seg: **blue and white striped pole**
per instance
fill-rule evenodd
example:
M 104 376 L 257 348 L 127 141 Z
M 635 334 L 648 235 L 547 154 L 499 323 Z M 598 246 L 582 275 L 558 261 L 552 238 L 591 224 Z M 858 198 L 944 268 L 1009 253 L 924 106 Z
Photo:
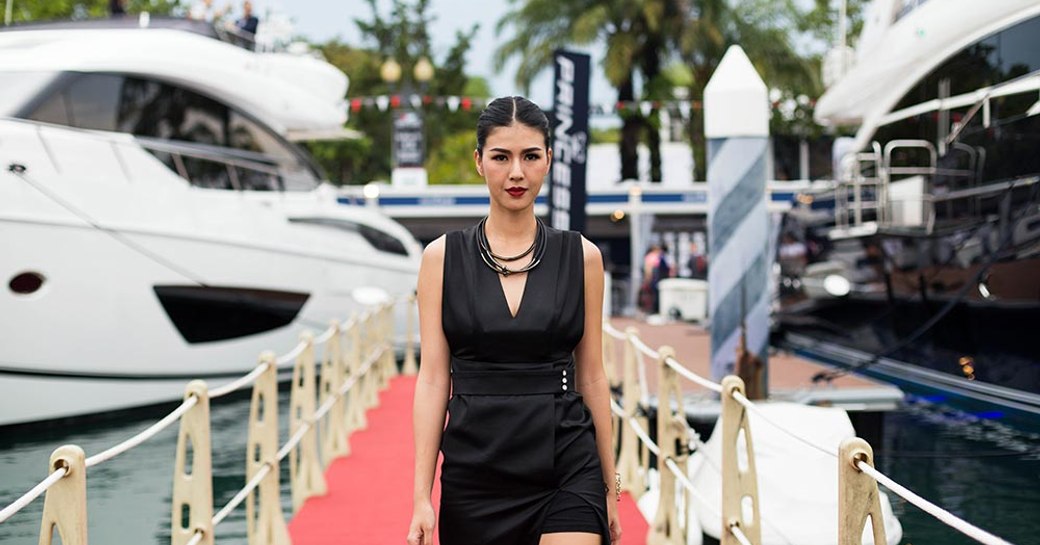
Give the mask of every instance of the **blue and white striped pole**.
M 768 252 L 769 220 L 766 203 L 766 179 L 769 127 L 769 113 L 767 88 L 742 49 L 731 45 L 705 88 L 704 101 L 704 122 L 708 148 L 709 220 L 709 299 L 711 322 L 711 372 L 715 381 L 733 373 L 743 320 L 747 328 L 747 351 L 757 356 L 765 366 L 767 359 L 768 327 L 770 301 L 768 268 L 772 260 Z

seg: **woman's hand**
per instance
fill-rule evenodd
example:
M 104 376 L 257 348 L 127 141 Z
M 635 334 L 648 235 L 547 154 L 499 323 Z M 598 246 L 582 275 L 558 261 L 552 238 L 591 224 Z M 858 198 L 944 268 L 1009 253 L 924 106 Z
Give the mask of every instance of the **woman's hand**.
M 607 499 L 608 503 L 607 512 L 608 510 L 608 520 L 611 543 L 616 545 L 620 543 L 622 531 L 619 518 L 616 497 L 612 494 L 608 494 Z
M 415 505 L 411 522 L 407 538 L 408 545 L 433 545 L 433 531 L 435 524 L 435 513 L 431 502 L 427 501 Z

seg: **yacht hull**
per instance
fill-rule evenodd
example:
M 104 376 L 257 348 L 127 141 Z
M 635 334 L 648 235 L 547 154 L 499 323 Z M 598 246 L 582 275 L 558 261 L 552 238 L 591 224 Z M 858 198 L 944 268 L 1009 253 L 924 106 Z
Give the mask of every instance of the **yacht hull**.
M 6 340 L 0 346 L 0 426 L 169 401 L 180 396 L 187 381 L 201 377 L 214 386 L 250 371 L 262 351 L 288 352 L 297 344 L 301 331 L 319 332 L 334 319 L 344 321 L 364 308 L 352 295 L 356 287 L 376 288 L 387 294 L 407 293 L 415 280 L 411 268 L 343 261 L 174 235 L 117 233 L 148 250 L 148 258 L 113 237 L 112 233 L 89 227 L 5 221 L 0 220 L 5 236 L 0 237 L 0 277 L 10 278 L 25 270 L 38 272 L 46 280 L 36 293 L 21 296 L 9 294 L 0 299 L 0 328 Z M 176 256 L 176 269 L 190 271 L 207 285 L 260 289 L 275 293 L 306 293 L 306 301 L 293 319 L 284 326 L 231 339 L 203 342 L 188 342 L 156 294 L 156 285 L 197 285 L 166 266 L 160 256 Z M 397 311 L 403 317 L 403 304 Z

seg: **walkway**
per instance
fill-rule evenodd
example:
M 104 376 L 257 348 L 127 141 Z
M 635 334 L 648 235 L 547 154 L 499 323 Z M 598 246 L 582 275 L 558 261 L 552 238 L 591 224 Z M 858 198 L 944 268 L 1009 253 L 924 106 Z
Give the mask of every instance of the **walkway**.
M 392 379 L 390 388 L 380 393 L 380 405 L 367 413 L 368 427 L 351 435 L 351 455 L 334 461 L 326 475 L 329 491 L 325 496 L 310 498 L 293 518 L 289 526 L 294 545 L 404 545 L 412 508 L 413 444 L 411 430 L 411 410 L 415 377 L 400 376 Z M 631 499 L 625 494 L 619 506 L 624 534 L 621 543 L 625 545 L 643 545 L 649 527 Z M 438 492 L 435 488 L 435 506 Z

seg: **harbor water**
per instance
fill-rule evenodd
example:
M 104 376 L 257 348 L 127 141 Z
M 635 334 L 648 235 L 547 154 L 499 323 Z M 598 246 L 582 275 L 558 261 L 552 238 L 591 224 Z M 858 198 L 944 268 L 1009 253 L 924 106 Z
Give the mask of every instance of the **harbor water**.
M 885 416 L 881 444 L 873 445 L 878 468 L 901 484 L 958 515 L 1018 545 L 1040 542 L 1040 440 L 1040 435 L 1015 430 L 934 405 L 912 401 Z M 175 425 L 140 447 L 90 470 L 88 481 L 89 538 L 92 543 L 168 544 L 169 540 L 171 486 L 177 431 Z M 162 416 L 168 408 L 155 408 L 128 413 L 115 420 L 85 424 L 9 429 L 0 434 L 0 501 L 4 506 L 44 477 L 50 452 L 59 445 L 70 443 L 81 445 L 89 457 L 140 431 Z M 244 483 L 245 449 L 249 402 L 248 395 L 214 400 L 212 407 L 215 511 L 224 505 Z M 904 528 L 903 544 L 924 545 L 954 545 L 975 543 L 889 492 L 894 509 Z M 31 545 L 38 542 L 42 498 L 0 526 L 0 543 L 7 545 Z M 246 545 L 244 510 L 242 505 L 216 529 L 218 544 Z M 281 444 L 287 439 L 288 391 L 280 392 Z M 291 513 L 287 460 L 282 469 L 283 512 Z M 344 513 L 343 524 L 353 523 L 348 513 Z

